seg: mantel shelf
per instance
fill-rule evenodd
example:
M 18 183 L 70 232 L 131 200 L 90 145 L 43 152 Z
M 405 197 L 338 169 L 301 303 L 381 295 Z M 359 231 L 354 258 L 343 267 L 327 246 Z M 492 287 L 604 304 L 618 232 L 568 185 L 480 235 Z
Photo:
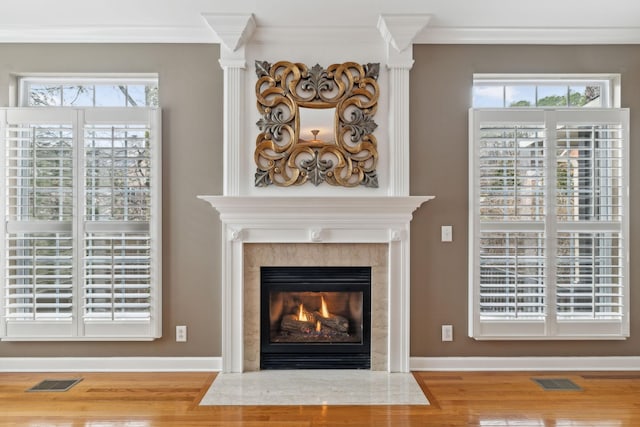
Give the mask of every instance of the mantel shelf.
M 304 218 L 346 219 L 351 217 L 368 218 L 411 217 L 412 212 L 426 202 L 432 199 L 436 196 L 376 197 L 256 197 L 200 195 L 199 198 L 211 204 L 220 214 L 222 220 L 232 220 L 258 218 L 263 221 L 269 218 L 277 219 Z

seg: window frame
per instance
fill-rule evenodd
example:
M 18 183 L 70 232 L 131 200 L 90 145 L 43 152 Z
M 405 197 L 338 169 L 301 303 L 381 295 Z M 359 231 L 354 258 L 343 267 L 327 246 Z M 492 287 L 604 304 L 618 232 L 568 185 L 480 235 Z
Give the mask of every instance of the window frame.
M 470 108 L 469 113 L 469 300 L 469 336 L 478 340 L 542 340 L 565 339 L 626 339 L 629 335 L 630 322 L 629 235 L 629 109 L 566 108 L 562 109 L 516 108 Z M 620 223 L 622 252 L 621 256 L 622 270 L 622 293 L 623 307 L 620 320 L 578 319 L 574 321 L 559 320 L 556 315 L 556 283 L 545 283 L 545 312 L 542 319 L 534 320 L 507 319 L 503 320 L 482 320 L 480 310 L 480 248 L 479 173 L 479 132 L 480 122 L 496 123 L 517 122 L 509 116 L 517 117 L 519 122 L 544 123 L 546 134 L 545 140 L 552 142 L 546 147 L 545 168 L 547 172 L 545 188 L 552 193 L 548 198 L 555 197 L 556 176 L 555 170 L 557 162 L 555 141 L 556 123 L 622 123 L 622 217 Z M 554 267 L 556 254 L 554 239 L 558 236 L 556 213 L 549 214 L 550 206 L 545 206 L 548 210 L 543 219 L 545 224 L 546 244 L 545 264 Z M 584 116 L 597 116 L 602 119 L 586 121 Z M 599 223 L 585 229 L 594 232 L 598 229 Z M 504 230 L 517 229 L 517 226 L 507 225 Z M 553 275 L 553 269 L 547 276 Z

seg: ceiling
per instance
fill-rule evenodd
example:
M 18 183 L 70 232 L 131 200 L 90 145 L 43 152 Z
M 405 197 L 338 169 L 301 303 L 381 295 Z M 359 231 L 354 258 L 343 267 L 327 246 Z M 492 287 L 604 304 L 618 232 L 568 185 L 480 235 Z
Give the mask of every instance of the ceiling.
M 411 15 L 430 14 L 429 25 L 414 38 L 416 43 L 560 43 L 565 44 L 640 43 L 640 1 L 636 0 L 486 0 L 326 0 L 319 2 L 295 0 L 6 0 L 0 0 L 0 42 L 183 42 L 216 43 L 220 41 L 203 18 L 202 14 L 254 14 L 258 34 L 283 29 L 299 34 L 314 28 L 322 28 L 326 31 L 361 29 L 375 31 L 379 16 L 389 14 Z

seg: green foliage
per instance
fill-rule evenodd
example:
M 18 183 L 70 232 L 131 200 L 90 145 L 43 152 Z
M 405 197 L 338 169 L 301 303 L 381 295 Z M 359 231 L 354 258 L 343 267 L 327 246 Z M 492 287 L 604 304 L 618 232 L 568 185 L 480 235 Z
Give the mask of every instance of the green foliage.
M 585 105 L 592 100 L 584 94 L 576 92 L 571 92 L 569 99 L 569 104 L 567 104 L 567 97 L 559 95 L 552 95 L 539 99 L 536 106 L 543 107 L 564 107 L 568 106 L 575 107 L 580 107 Z M 529 100 L 519 100 L 509 104 L 509 107 L 530 107 L 534 106 Z
M 547 106 L 560 107 L 567 106 L 567 100 L 566 96 L 551 95 L 546 97 L 539 99 L 537 105 L 540 106 Z

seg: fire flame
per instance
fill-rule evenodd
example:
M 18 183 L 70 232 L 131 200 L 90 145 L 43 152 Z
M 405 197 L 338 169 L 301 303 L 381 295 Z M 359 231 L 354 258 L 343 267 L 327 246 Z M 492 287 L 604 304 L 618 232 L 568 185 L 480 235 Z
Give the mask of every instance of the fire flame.
M 308 321 L 308 319 L 303 308 L 303 304 L 300 304 L 299 306 L 298 321 L 304 321 L 304 322 Z
M 321 313 L 322 317 L 327 318 L 331 317 L 328 311 L 327 306 L 323 297 L 321 295 Z
M 320 332 L 321 330 L 321 324 L 318 320 L 316 323 L 316 332 Z

